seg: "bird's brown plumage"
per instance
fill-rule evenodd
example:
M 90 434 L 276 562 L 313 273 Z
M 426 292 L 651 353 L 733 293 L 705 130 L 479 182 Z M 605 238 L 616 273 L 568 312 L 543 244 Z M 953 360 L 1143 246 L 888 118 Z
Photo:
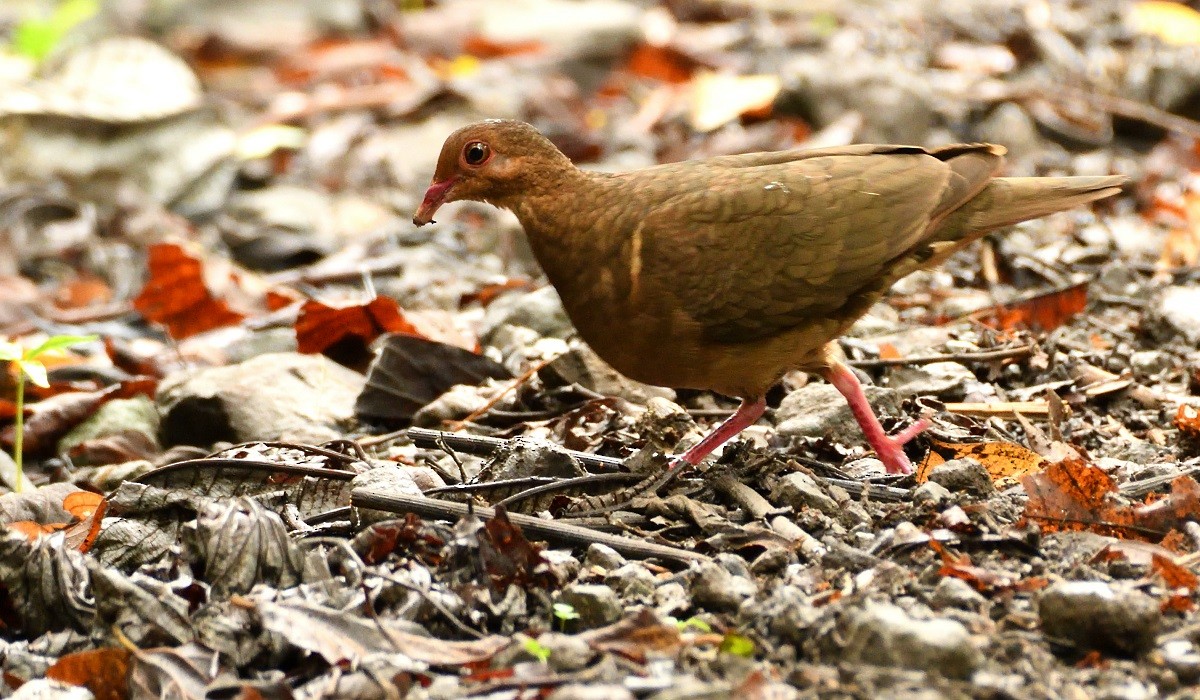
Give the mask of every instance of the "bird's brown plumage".
M 849 328 L 898 278 L 945 259 L 950 253 L 995 228 L 1115 194 L 1124 180 L 1118 177 L 997 178 L 1005 149 L 989 144 L 954 145 L 932 150 L 909 146 L 867 145 L 748 154 L 663 165 L 616 175 L 582 172 L 528 124 L 497 120 L 466 126 L 446 139 L 429 193 L 413 221 L 424 224 L 444 202 L 468 198 L 513 210 L 523 226 L 536 256 L 581 336 L 602 357 L 625 375 L 650 384 L 712 390 L 736 396 L 760 396 L 789 369 L 819 370 L 829 366 L 828 343 Z M 485 143 L 489 156 L 480 166 L 465 162 L 464 148 Z

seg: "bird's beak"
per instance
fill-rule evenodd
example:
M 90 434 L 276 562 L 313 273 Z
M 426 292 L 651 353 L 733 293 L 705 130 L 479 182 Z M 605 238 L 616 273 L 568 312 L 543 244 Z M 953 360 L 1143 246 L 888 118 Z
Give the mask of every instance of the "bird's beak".
M 455 182 L 455 178 L 451 177 L 445 180 L 434 182 L 427 188 L 422 202 L 413 218 L 413 222 L 417 227 L 433 222 L 433 217 L 437 210 L 444 202 L 448 192 Z

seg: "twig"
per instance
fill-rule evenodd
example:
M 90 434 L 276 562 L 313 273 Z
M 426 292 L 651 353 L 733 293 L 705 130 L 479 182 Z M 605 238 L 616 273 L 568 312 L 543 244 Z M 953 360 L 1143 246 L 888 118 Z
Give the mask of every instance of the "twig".
M 976 352 L 953 353 L 903 358 L 880 358 L 849 361 L 849 364 L 858 368 L 865 369 L 889 366 L 904 366 L 929 364 L 939 362 L 987 362 L 1028 356 L 1034 352 L 1036 346 L 1031 345 L 1022 347 Z
M 407 430 L 408 437 L 419 447 L 428 448 L 439 448 L 438 440 L 442 440 L 447 445 L 458 451 L 478 456 L 490 455 L 509 444 L 509 440 L 482 436 L 460 434 L 414 427 Z M 623 467 L 624 463 L 621 459 L 554 447 L 587 466 L 611 471 Z
M 827 552 L 827 548 L 820 542 L 785 516 L 776 514 L 778 510 L 765 498 L 748 485 L 739 481 L 728 471 L 717 476 L 713 481 L 713 487 L 741 507 L 755 519 L 764 520 L 769 518 L 769 524 L 776 533 L 796 543 L 800 552 L 810 560 L 818 560 Z
M 709 557 L 689 550 L 596 531 L 591 529 L 516 513 L 508 513 L 509 519 L 528 533 L 556 542 L 573 545 L 605 544 L 626 556 L 637 558 L 659 558 L 685 564 L 696 562 L 710 561 Z M 467 515 L 468 505 L 422 497 L 383 493 L 361 488 L 351 491 L 352 506 L 398 513 L 414 513 L 423 517 L 443 519 L 458 519 Z M 495 512 L 493 508 L 475 507 L 475 516 L 486 519 L 494 517 Z
M 555 360 L 558 356 L 544 360 L 532 366 L 489 400 L 482 406 L 460 420 L 451 422 L 449 426 L 452 431 L 457 431 L 484 414 L 498 403 L 503 397 L 523 384 L 539 371 Z

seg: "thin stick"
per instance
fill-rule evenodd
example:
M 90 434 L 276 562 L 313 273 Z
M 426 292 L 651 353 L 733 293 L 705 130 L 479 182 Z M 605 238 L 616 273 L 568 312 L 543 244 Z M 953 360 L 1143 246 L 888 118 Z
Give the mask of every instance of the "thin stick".
M 626 556 L 637 558 L 657 558 L 682 563 L 711 561 L 709 557 L 689 550 L 601 532 L 576 525 L 541 519 L 518 513 L 508 513 L 509 519 L 527 533 L 559 543 L 584 546 L 594 543 L 604 544 Z M 352 506 L 396 513 L 414 513 L 423 517 L 451 520 L 467 516 L 468 505 L 422 497 L 383 493 L 360 488 L 351 491 Z M 494 517 L 495 512 L 493 508 L 475 507 L 476 516 L 485 519 Z
M 1031 345 L 1020 347 L 987 351 L 956 353 L 900 358 L 880 358 L 850 361 L 849 364 L 855 367 L 865 369 L 889 366 L 904 366 L 929 364 L 939 362 L 986 362 L 1023 357 L 1033 354 L 1035 347 Z

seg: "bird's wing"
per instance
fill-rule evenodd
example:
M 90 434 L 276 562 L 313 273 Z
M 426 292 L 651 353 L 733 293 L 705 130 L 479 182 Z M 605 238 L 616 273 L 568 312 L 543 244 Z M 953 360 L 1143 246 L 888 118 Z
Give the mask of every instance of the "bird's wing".
M 778 333 L 812 318 L 847 313 L 857 299 L 884 291 L 895 278 L 890 276 L 894 269 L 930 253 L 928 244 L 953 238 L 955 233 L 938 231 L 938 222 L 982 190 L 1002 162 L 1002 148 L 971 144 L 932 151 L 909 147 L 851 147 L 785 160 L 789 152 L 720 158 L 704 162 L 702 177 L 689 179 L 695 186 L 678 191 L 653 210 L 641 226 L 643 266 L 662 266 L 653 277 L 671 281 L 660 293 L 672 294 L 687 314 L 701 325 L 705 337 L 718 342 L 748 341 Z

